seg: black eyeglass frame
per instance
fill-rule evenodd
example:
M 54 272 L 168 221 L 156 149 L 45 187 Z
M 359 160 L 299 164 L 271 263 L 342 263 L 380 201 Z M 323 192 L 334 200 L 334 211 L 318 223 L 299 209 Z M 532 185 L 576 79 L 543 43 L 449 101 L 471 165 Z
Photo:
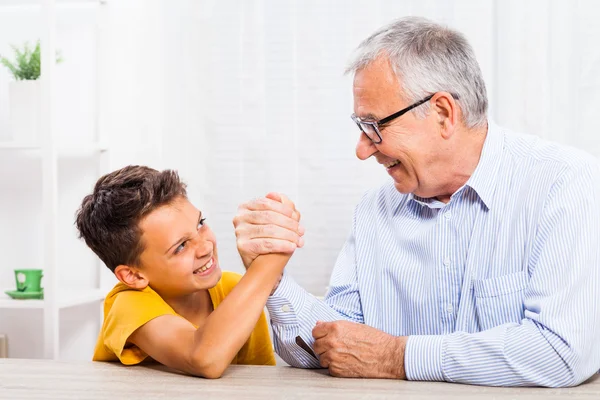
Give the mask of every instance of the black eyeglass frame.
M 415 108 L 425 103 L 431 99 L 436 93 L 434 93 L 401 110 L 386 117 L 377 121 L 362 120 L 354 114 L 351 115 L 352 120 L 354 121 L 362 132 L 364 134 L 375 144 L 379 144 L 382 142 L 382 138 L 381 134 L 379 130 L 379 126 L 387 123 L 401 116 Z M 362 124 L 371 126 L 373 130 L 377 136 L 377 141 L 363 128 Z M 455 94 L 451 94 L 454 99 L 459 100 L 459 96 Z

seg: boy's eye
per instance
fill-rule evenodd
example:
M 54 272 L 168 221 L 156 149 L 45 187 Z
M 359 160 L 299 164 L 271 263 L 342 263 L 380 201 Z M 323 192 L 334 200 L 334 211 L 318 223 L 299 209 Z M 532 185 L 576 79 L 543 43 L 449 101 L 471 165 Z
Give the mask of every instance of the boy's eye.
M 187 240 L 185 240 L 175 249 L 174 254 L 179 254 L 185 247 L 187 243 Z
M 186 247 L 189 240 L 185 240 L 175 249 L 174 254 L 176 255 L 182 252 L 185 248 Z M 198 223 L 197 228 L 197 230 L 200 230 L 204 225 L 206 218 L 202 218 Z

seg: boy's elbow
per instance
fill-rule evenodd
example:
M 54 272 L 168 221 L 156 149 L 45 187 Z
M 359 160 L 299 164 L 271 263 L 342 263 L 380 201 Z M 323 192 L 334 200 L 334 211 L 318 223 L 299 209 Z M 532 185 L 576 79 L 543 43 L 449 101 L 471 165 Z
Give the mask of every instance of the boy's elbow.
M 229 364 L 224 362 L 218 361 L 207 360 L 206 356 L 200 359 L 192 361 L 192 371 L 194 375 L 205 378 L 210 379 L 217 379 L 221 377 L 227 368 Z
M 218 366 L 213 366 L 209 367 L 206 367 L 200 370 L 199 376 L 209 379 L 219 379 L 223 374 L 226 368 L 225 368 Z

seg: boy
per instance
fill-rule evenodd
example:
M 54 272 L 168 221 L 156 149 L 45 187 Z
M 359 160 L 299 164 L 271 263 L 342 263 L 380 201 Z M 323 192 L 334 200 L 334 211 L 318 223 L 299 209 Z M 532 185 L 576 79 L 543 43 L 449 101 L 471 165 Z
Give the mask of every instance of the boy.
M 103 176 L 97 181 L 92 194 L 85 197 L 76 217 L 76 226 L 86 243 L 118 278 L 119 282 L 105 299 L 103 324 L 93 356 L 94 361 L 119 361 L 127 365 L 139 364 L 149 357 L 169 367 L 195 375 L 210 378 L 219 378 L 230 363 L 244 364 L 275 365 L 273 350 L 263 309 L 270 293 L 280 276 L 291 254 L 275 254 L 260 256 L 251 265 L 244 276 L 220 270 L 215 239 L 202 214 L 188 201 L 185 186 L 174 171 L 167 170 L 160 172 L 144 166 L 129 166 Z M 299 216 L 291 204 L 284 204 L 290 215 Z

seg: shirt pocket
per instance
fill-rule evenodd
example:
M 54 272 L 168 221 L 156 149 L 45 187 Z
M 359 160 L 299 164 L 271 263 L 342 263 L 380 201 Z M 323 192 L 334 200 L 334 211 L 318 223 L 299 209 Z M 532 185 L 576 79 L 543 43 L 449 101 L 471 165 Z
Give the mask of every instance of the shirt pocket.
M 487 330 L 500 325 L 508 323 L 520 323 L 524 316 L 524 306 L 523 301 L 524 291 L 528 283 L 529 277 L 526 272 L 522 271 L 488 279 L 473 280 L 473 287 L 476 305 L 476 315 L 480 330 Z

